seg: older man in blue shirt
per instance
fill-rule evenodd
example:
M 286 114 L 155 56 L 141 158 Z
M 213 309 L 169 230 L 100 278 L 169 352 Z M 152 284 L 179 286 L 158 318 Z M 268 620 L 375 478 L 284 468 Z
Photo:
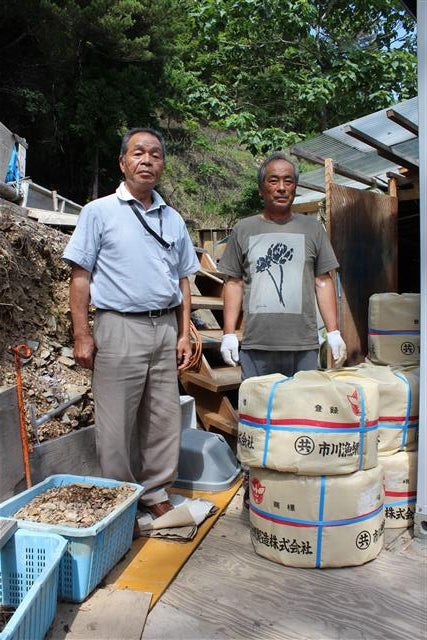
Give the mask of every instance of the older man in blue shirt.
M 161 134 L 149 128 L 130 129 L 123 138 L 119 161 L 124 180 L 114 194 L 91 202 L 82 209 L 76 228 L 62 256 L 72 267 L 70 302 L 75 344 L 74 351 L 76 363 L 93 371 L 97 449 L 103 476 L 140 483 L 146 488 L 140 501 L 157 517 L 172 509 L 166 490 L 175 481 L 180 445 L 180 411 L 177 370 L 185 366 L 191 356 L 190 325 L 191 300 L 188 276 L 197 271 L 199 264 L 183 220 L 175 210 L 168 206 L 154 189 L 162 174 L 165 161 L 165 148 Z M 88 320 L 88 307 L 91 302 L 96 308 L 93 335 Z

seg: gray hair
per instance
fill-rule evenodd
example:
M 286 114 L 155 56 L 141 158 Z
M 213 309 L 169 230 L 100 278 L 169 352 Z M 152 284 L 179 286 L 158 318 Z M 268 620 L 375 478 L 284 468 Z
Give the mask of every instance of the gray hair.
M 148 133 L 152 135 L 157 138 L 161 145 L 163 157 L 165 158 L 166 154 L 166 147 L 164 139 L 162 135 L 157 131 L 149 127 L 144 127 L 140 128 L 136 127 L 128 130 L 123 136 L 121 141 L 120 156 L 121 157 L 125 155 L 127 151 L 128 145 L 130 139 L 134 134 L 141 133 Z
M 259 189 L 262 189 L 264 183 L 266 172 L 267 166 L 272 162 L 278 160 L 284 160 L 293 167 L 296 185 L 298 184 L 299 178 L 299 170 L 296 164 L 290 160 L 284 153 L 280 152 L 275 152 L 265 159 L 259 168 L 258 173 L 258 185 Z

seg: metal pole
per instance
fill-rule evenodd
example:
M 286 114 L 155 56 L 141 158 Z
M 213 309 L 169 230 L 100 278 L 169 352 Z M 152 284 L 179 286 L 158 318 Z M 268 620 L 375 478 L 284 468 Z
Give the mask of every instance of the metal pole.
M 418 463 L 417 500 L 414 521 L 415 521 L 414 532 L 417 537 L 427 541 L 427 402 L 427 238 L 427 183 L 426 179 L 427 169 L 427 30 L 427 0 L 417 0 L 418 58 L 418 91 L 419 125 L 419 144 L 420 148 L 419 165 L 420 199 L 420 304 L 420 393 Z

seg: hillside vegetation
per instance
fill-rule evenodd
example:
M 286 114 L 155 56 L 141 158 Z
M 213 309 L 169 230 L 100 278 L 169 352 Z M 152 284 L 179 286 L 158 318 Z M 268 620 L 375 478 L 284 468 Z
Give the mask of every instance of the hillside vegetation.
M 159 189 L 168 203 L 179 211 L 190 226 L 205 227 L 230 226 L 240 215 L 249 215 L 258 209 L 260 202 L 258 195 L 256 178 L 257 168 L 256 163 L 252 155 L 237 143 L 236 137 L 205 128 L 186 140 L 176 138 L 169 141 L 167 161 L 162 181 Z

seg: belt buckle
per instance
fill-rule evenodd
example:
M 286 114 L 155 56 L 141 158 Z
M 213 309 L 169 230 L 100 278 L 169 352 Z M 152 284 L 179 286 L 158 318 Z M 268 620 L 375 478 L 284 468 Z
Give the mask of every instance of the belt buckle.
M 148 312 L 148 317 L 153 318 L 160 317 L 162 314 L 162 310 L 158 309 L 159 310 L 152 310 Z

